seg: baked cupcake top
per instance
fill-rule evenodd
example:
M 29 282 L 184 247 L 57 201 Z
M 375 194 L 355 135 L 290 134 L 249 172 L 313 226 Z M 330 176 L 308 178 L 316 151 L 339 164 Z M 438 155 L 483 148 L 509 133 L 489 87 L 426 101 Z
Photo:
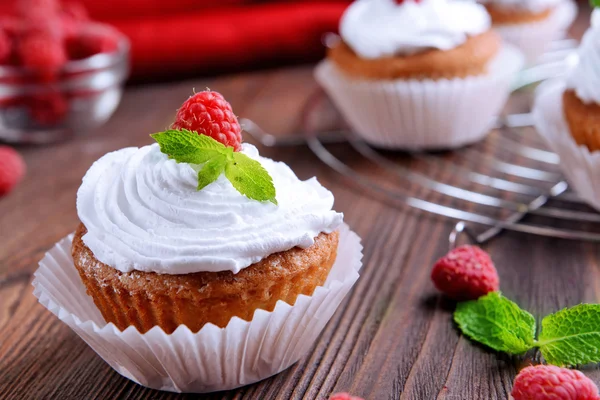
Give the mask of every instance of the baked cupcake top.
M 491 23 L 490 18 L 484 7 L 471 1 L 457 0 L 406 0 L 402 2 L 391 0 L 357 0 L 347 8 L 340 22 L 340 34 L 345 43 L 359 56 L 366 59 L 373 59 L 391 56 L 406 56 L 432 49 L 447 50 L 452 49 L 464 43 L 468 37 L 480 34 L 490 29 Z
M 331 233 L 342 223 L 343 215 L 332 210 L 334 199 L 332 193 L 320 185 L 316 177 L 302 182 L 286 164 L 262 157 L 254 146 L 224 139 L 231 147 L 183 128 L 152 135 L 159 143 L 139 148 L 127 148 L 107 154 L 94 163 L 84 177 L 77 195 L 77 209 L 80 220 L 88 230 L 82 239 L 98 260 L 123 272 L 135 270 L 163 274 L 228 271 L 236 273 L 272 254 L 296 247 L 307 248 L 321 232 Z M 221 117 L 229 111 L 216 108 L 201 117 L 189 119 L 193 124 L 204 123 L 213 116 Z M 196 142 L 209 146 L 196 153 L 193 146 Z M 184 159 L 191 160 L 207 159 L 203 164 L 189 163 Z M 236 120 L 220 125 L 229 129 Z M 189 109 L 196 110 L 205 104 L 194 104 Z M 259 192 L 265 186 L 266 198 Z M 220 130 L 214 137 L 224 137 Z M 185 146 L 177 148 L 177 140 Z
M 521 10 L 533 12 L 542 12 L 549 9 L 554 7 L 560 3 L 564 2 L 566 0 L 478 0 L 481 4 L 490 5 L 511 9 Z
M 592 14 L 591 22 L 591 26 L 584 35 L 578 51 L 579 60 L 577 65 L 569 72 L 567 79 L 567 87 L 575 91 L 576 95 L 582 102 L 600 104 L 600 9 L 595 9 Z

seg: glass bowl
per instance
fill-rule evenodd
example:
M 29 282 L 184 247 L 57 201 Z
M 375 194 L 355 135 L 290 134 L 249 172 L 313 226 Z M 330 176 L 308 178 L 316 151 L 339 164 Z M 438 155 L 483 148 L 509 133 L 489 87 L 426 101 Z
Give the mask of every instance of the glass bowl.
M 50 81 L 40 76 L 39 72 L 20 67 L 10 66 L 0 66 L 0 141 L 41 144 L 61 141 L 90 131 L 106 122 L 116 109 L 121 99 L 124 84 L 129 74 L 129 41 L 124 35 L 107 25 L 93 23 L 85 28 L 114 35 L 117 39 L 117 47 L 114 52 L 97 54 L 87 58 L 67 62 L 54 78 Z

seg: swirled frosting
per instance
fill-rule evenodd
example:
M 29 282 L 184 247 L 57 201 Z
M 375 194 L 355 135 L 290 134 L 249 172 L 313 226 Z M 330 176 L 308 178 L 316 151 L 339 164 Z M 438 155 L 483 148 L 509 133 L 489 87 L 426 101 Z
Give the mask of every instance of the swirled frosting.
M 525 10 L 535 12 L 542 12 L 548 9 L 556 6 L 560 3 L 566 0 L 477 0 L 483 4 L 491 4 L 512 9 Z
M 346 44 L 352 48 L 356 54 L 365 59 L 373 59 L 387 56 L 410 55 L 430 49 L 448 50 L 463 44 L 469 36 L 480 34 L 490 29 L 491 20 L 484 7 L 471 1 L 457 0 L 422 0 L 418 2 L 407 0 L 399 5 L 393 0 L 357 0 L 347 8 L 340 22 L 340 34 Z
M 235 273 L 271 254 L 298 246 L 304 248 L 311 246 L 319 232 L 333 232 L 341 223 L 343 215 L 332 210 L 334 199 L 332 193 L 321 186 L 315 178 L 300 181 L 286 164 L 261 157 L 253 145 L 243 144 L 242 152 L 261 163 L 270 174 L 276 187 L 278 205 L 251 200 L 239 193 L 223 175 L 200 191 L 196 190 L 197 174 L 188 163 L 179 164 L 162 153 L 157 144 L 139 148 L 127 148 L 107 154 L 93 164 L 85 176 L 77 195 L 77 212 L 88 231 L 82 238 L 98 260 L 123 272 L 140 271 L 167 274 L 183 274 L 204 271 L 231 271 Z
M 587 31 L 584 36 L 578 51 L 579 60 L 577 64 L 570 72 L 567 78 L 567 87 L 573 89 L 582 102 L 600 104 L 600 9 L 595 9 L 592 14 L 592 19 L 591 26 Z

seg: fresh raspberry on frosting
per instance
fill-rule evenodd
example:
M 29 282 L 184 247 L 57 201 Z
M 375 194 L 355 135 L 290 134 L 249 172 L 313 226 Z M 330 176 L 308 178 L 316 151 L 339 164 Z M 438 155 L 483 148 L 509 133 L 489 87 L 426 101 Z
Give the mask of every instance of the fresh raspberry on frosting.
M 436 262 L 432 271 L 431 278 L 437 288 L 449 297 L 456 300 L 469 300 L 476 299 L 488 293 L 499 289 L 499 278 L 495 267 L 489 255 L 477 246 L 470 246 L 466 245 L 457 248 L 451 251 L 445 256 Z
M 25 164 L 21 156 L 13 148 L 6 146 L 0 146 L 0 196 L 7 194 L 15 187 L 25 174 Z
M 232 147 L 238 152 L 241 148 L 241 127 L 229 104 L 220 93 L 208 90 L 193 95 L 181 106 L 176 115 L 175 121 L 172 125 L 172 129 L 185 129 L 209 136 L 227 146 Z
M 555 399 L 566 400 L 599 400 L 600 398 L 597 386 L 592 381 L 579 371 L 547 365 L 538 365 L 524 368 L 515 379 L 513 389 L 511 394 L 515 400 L 551 400 Z

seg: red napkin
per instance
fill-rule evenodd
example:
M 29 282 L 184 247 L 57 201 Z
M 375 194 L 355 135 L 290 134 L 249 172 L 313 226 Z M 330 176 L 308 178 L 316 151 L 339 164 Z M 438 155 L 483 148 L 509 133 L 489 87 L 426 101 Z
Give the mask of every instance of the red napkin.
M 347 4 L 345 0 L 319 3 L 266 4 L 232 8 L 214 9 L 187 15 L 147 18 L 140 20 L 125 20 L 113 21 L 114 25 L 129 37 L 132 43 L 133 76 L 140 77 L 196 72 L 200 73 L 225 71 L 244 67 L 294 61 L 306 61 L 318 59 L 325 53 L 320 39 L 324 33 L 337 31 L 338 21 Z

